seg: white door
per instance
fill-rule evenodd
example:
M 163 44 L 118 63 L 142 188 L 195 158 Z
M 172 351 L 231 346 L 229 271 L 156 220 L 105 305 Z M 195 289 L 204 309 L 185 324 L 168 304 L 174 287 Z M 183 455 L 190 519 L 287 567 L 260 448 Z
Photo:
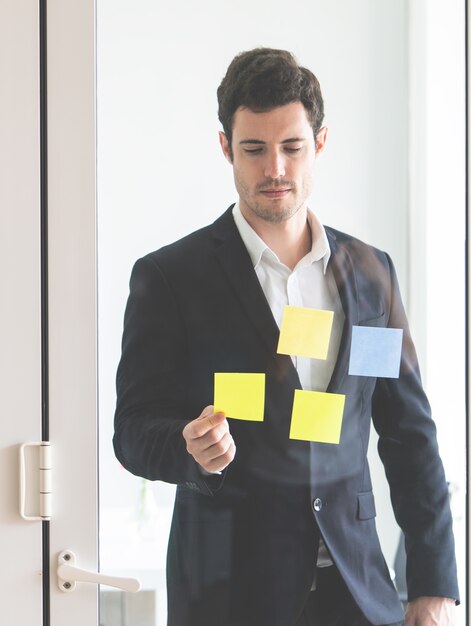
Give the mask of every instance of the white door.
M 97 585 L 81 585 L 72 594 L 60 590 L 56 573 L 58 555 L 65 549 L 77 553 L 77 566 L 97 571 L 96 335 L 95 206 L 95 2 L 10 0 L 1 4 L 0 23 L 1 96 L 0 100 L 1 208 L 0 251 L 2 272 L 1 347 L 0 353 L 3 411 L 0 423 L 1 439 L 0 464 L 2 501 L 0 549 L 2 560 L 0 588 L 1 622 L 12 626 L 97 625 Z M 18 453 L 21 443 L 52 441 L 52 522 L 20 518 Z M 26 516 L 38 516 L 39 489 L 37 453 L 32 445 L 25 449 L 27 476 Z

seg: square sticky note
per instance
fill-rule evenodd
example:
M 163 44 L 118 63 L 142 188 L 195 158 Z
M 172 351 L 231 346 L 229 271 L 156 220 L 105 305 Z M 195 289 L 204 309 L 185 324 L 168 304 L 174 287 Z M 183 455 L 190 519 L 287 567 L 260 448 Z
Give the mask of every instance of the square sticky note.
M 290 438 L 295 439 L 334 444 L 339 444 L 345 401 L 345 395 L 303 390 L 297 389 L 295 393 L 291 421 Z
M 263 421 L 264 417 L 265 391 L 265 373 L 215 373 L 214 378 L 214 402 L 215 412 L 219 411 L 224 412 L 226 416 L 236 419 L 254 421 Z
M 399 374 L 402 348 L 403 330 L 399 329 L 358 326 L 353 325 L 349 369 L 350 375 L 390 378 L 398 378 Z
M 334 315 L 333 311 L 321 310 L 303 307 L 285 306 L 282 321 L 277 352 L 293 356 L 300 356 L 325 360 L 327 356 Z

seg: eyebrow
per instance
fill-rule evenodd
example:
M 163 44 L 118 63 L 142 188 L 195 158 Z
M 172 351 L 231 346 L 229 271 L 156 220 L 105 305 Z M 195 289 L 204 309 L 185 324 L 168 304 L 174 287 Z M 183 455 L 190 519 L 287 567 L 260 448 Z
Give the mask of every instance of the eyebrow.
M 240 140 L 239 145 L 247 144 L 258 145 L 265 145 L 266 142 L 256 139 L 248 139 L 244 140 Z M 301 137 L 292 137 L 286 139 L 281 142 L 281 144 L 294 143 L 305 141 L 305 139 Z

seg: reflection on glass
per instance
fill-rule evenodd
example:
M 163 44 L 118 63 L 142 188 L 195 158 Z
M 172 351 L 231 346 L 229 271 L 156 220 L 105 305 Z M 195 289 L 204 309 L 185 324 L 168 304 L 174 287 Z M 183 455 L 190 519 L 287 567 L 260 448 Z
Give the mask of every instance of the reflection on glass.
M 292 28 L 278 25 L 276 6 L 262 2 L 249 6 L 254 25 L 247 24 L 245 7 L 231 13 L 231 28 L 225 32 L 224 46 L 217 33 L 208 28 L 202 45 L 199 15 L 221 11 L 216 2 L 206 2 L 206 10 L 187 3 L 184 14 L 171 7 L 164 20 L 154 2 L 141 2 L 139 16 L 126 1 L 98 2 L 99 210 L 100 317 L 101 567 L 107 572 L 140 577 L 144 591 L 133 597 L 103 588 L 100 618 L 101 626 L 166 625 L 166 551 L 175 490 L 173 486 L 145 481 L 124 471 L 115 460 L 110 446 L 115 397 L 114 383 L 130 269 L 136 258 L 214 220 L 235 197 L 230 174 L 218 152 L 214 91 L 234 53 L 261 44 L 292 49 L 304 64 L 319 72 L 326 102 L 330 145 L 318 167 L 314 199 L 322 220 L 391 252 L 396 263 L 424 374 L 430 378 L 434 397 L 439 391 L 434 378 L 437 358 L 430 365 L 426 355 L 436 353 L 429 347 L 422 310 L 427 311 L 430 335 L 440 335 L 429 304 L 431 295 L 416 290 L 427 281 L 415 278 L 407 263 L 417 257 L 417 248 L 409 250 L 410 200 L 409 171 L 419 166 L 411 141 L 418 128 L 409 125 L 408 99 L 417 85 L 410 86 L 404 69 L 411 59 L 406 56 L 409 29 L 413 29 L 413 12 L 406 16 L 403 2 L 378 3 L 372 0 L 354 8 L 352 3 L 313 2 L 311 16 Z M 441 445 L 449 479 L 457 490 L 451 501 L 459 555 L 464 553 L 464 479 L 464 460 L 456 452 L 456 440 L 449 441 L 443 425 Z M 380 482 L 381 470 L 372 459 L 373 479 L 377 484 L 378 531 L 389 566 L 393 570 L 400 536 L 387 503 L 387 488 Z M 457 380 L 456 394 L 446 400 L 431 398 L 438 419 L 449 420 L 451 414 L 464 423 L 464 407 Z M 412 235 L 419 244 L 425 237 L 422 220 Z M 312 20 L 322 21 L 323 29 L 312 38 Z M 305 2 L 298 3 L 299 14 L 306 15 Z M 266 32 L 260 33 L 260 23 L 266 24 Z
M 130 477 L 129 483 L 125 485 L 127 494 L 125 499 L 120 491 L 122 484 L 107 485 L 110 490 L 117 488 L 113 498 L 122 506 L 108 507 L 101 507 L 100 532 L 100 556 L 103 569 L 105 563 L 109 571 L 120 572 L 120 575 L 137 577 L 141 582 L 142 591 L 135 595 L 104 587 L 101 591 L 100 616 L 101 626 L 144 626 L 146 618 L 152 626 L 166 624 L 166 609 L 167 605 L 165 575 L 166 552 L 174 497 L 174 487 L 161 483 L 153 483 L 142 478 Z M 152 619 L 144 616 L 152 614 Z

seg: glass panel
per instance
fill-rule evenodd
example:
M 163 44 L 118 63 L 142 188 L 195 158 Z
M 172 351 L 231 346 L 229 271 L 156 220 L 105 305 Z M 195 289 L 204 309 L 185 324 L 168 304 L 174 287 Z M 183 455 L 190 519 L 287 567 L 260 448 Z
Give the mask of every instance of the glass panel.
M 102 589 L 101 625 L 166 624 L 166 552 L 175 488 L 162 482 L 151 483 L 126 472 L 115 459 L 111 445 L 115 393 L 114 378 L 119 359 L 123 317 L 131 269 L 136 259 L 215 220 L 236 198 L 231 169 L 221 155 L 217 137 L 216 89 L 235 53 L 261 44 L 293 50 L 301 63 L 316 72 L 322 85 L 330 133 L 326 151 L 318 162 L 312 206 L 322 220 L 392 253 L 421 363 L 425 387 L 435 408 L 440 445 L 452 498 L 462 599 L 465 594 L 465 453 L 464 354 L 464 260 L 462 244 L 437 256 L 443 242 L 442 211 L 464 233 L 464 45 L 459 39 L 464 17 L 447 2 L 428 3 L 426 20 L 422 3 L 366 1 L 362 3 L 294 0 L 289 7 L 296 20 L 279 20 L 287 5 L 277 0 L 238 1 L 225 14 L 219 1 L 175 2 L 162 9 L 152 0 L 144 0 L 137 6 L 128 0 L 98 0 L 98 130 L 100 430 L 101 569 L 107 572 L 140 577 L 145 591 L 140 600 Z M 387 564 L 400 585 L 401 537 L 389 501 L 389 490 L 375 449 L 376 439 L 373 432 L 369 457 L 376 497 L 377 529 Z M 446 118 L 451 126 L 445 164 L 437 135 L 438 106 L 452 113 Z M 447 65 L 439 74 L 448 77 L 448 103 L 444 106 L 431 69 L 438 63 Z M 441 28 L 446 8 L 450 29 Z M 440 311 L 446 302 L 446 332 Z M 460 610 L 458 624 L 465 624 L 464 610 Z M 440 182 L 454 176 L 452 185 Z M 450 42 L 444 42 L 445 32 L 450 32 Z

